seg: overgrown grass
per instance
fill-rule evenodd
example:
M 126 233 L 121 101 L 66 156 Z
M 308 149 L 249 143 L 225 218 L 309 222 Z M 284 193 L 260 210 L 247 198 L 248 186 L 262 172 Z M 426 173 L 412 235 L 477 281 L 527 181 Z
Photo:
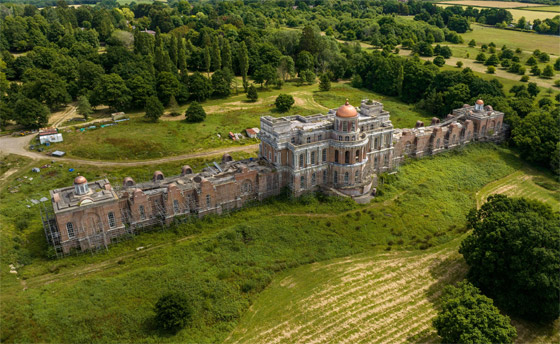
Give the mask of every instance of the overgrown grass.
M 7 264 L 24 257 L 26 266 L 18 268 L 20 280 L 2 270 L 1 314 L 3 327 L 2 341 L 83 342 L 215 342 L 223 340 L 234 327 L 244 312 L 278 272 L 304 264 L 365 252 L 418 248 L 422 249 L 448 242 L 463 232 L 465 215 L 475 204 L 475 193 L 486 184 L 510 174 L 521 164 L 509 150 L 489 144 L 480 144 L 438 156 L 411 162 L 401 167 L 398 174 L 386 180 L 381 196 L 368 205 L 358 205 L 350 201 L 308 196 L 295 200 L 277 198 L 224 216 L 207 218 L 176 226 L 165 232 L 151 232 L 110 247 L 109 251 L 92 256 L 83 255 L 50 262 L 43 257 L 46 247 L 35 209 L 27 210 L 24 200 L 37 191 L 44 192 L 50 188 L 69 184 L 72 176 L 66 174 L 67 164 L 51 176 L 45 175 L 38 184 L 22 185 L 20 194 L 2 193 L 1 220 L 9 225 L 2 232 L 2 263 Z M 152 308 L 158 297 L 169 290 L 182 290 L 189 296 L 195 310 L 194 323 L 174 336 L 161 335 L 154 327 Z M 14 219 L 25 212 L 30 219 L 26 227 L 15 230 Z M 109 178 L 118 178 L 135 172 L 116 169 L 105 172 Z M 92 179 L 102 171 L 94 169 L 84 174 Z M 145 250 L 135 251 L 137 246 L 145 246 Z M 27 250 L 27 254 L 16 253 Z

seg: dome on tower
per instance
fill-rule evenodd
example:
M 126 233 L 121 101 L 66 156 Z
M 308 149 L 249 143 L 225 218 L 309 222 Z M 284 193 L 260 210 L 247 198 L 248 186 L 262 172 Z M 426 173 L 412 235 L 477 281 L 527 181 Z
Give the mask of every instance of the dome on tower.
M 356 117 L 357 115 L 357 111 L 355 107 L 349 104 L 348 99 L 345 104 L 339 107 L 337 111 L 336 110 L 336 115 L 337 117 L 346 118 Z
M 77 176 L 74 180 L 74 184 L 83 184 L 87 183 L 87 179 L 83 176 L 79 175 L 81 176 Z
M 485 102 L 481 99 L 478 99 L 476 102 L 476 104 L 481 105 L 485 104 L 483 103 Z

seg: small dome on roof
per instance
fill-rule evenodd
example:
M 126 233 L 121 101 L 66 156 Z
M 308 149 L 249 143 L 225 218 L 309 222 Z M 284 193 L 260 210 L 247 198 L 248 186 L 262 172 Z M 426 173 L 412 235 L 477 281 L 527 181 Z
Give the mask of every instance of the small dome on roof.
M 478 99 L 476 102 L 476 104 L 483 105 L 484 103 L 485 102 L 481 99 Z
M 485 110 L 489 111 L 493 111 L 493 107 L 490 105 L 486 105 L 485 108 Z
M 468 104 L 463 104 L 463 108 L 467 108 L 471 106 Z
M 162 172 L 158 170 L 159 171 L 155 171 L 153 175 L 153 181 L 160 181 L 164 179 L 164 176 Z
M 345 104 L 339 107 L 337 111 L 336 110 L 336 115 L 337 117 L 346 118 L 356 117 L 357 115 L 357 111 L 355 107 L 349 104 L 348 99 Z
M 83 176 L 77 176 L 74 180 L 74 184 L 83 184 L 87 183 L 87 179 Z

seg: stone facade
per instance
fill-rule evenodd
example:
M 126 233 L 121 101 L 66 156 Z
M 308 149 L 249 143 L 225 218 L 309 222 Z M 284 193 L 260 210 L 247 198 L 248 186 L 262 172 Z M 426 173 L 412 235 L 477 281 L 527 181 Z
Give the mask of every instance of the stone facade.
M 436 117 L 428 127 L 419 121 L 413 129 L 394 129 L 389 114 L 380 103 L 365 99 L 358 110 L 347 103 L 325 115 L 279 117 L 261 117 L 259 158 L 234 162 L 226 153 L 220 162 L 195 174 L 189 166 L 183 166 L 181 174 L 166 178 L 161 171 L 155 171 L 151 181 L 138 184 L 130 177 L 125 178 L 121 186 L 113 188 L 107 179 L 90 183 L 79 175 L 72 186 L 50 191 L 54 214 L 56 245 L 62 253 L 67 253 L 72 249 L 85 250 L 104 247 L 125 234 L 131 234 L 143 228 L 169 224 L 177 218 L 218 214 L 240 208 L 250 200 L 260 200 L 280 193 L 285 188 L 296 196 L 309 191 L 320 190 L 345 196 L 362 197 L 371 195 L 376 186 L 378 174 L 393 170 L 406 156 L 417 157 L 435 154 L 477 140 L 500 140 L 503 132 L 503 113 L 495 111 L 480 100 L 473 106 L 466 105 L 454 111 L 442 122 Z

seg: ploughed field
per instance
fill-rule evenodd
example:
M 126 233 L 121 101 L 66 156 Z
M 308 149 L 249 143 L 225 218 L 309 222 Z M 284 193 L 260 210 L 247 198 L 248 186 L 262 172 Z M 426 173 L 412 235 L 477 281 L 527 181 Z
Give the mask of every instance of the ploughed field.
M 476 193 L 487 184 L 505 177 L 524 166 L 510 150 L 491 144 L 475 144 L 462 149 L 414 161 L 401 166 L 397 174 L 388 177 L 380 195 L 369 204 L 359 205 L 352 201 L 310 195 L 294 200 L 278 197 L 227 215 L 210 217 L 143 234 L 109 247 L 108 251 L 92 255 L 71 256 L 60 260 L 47 260 L 48 247 L 45 243 L 36 207 L 28 208 L 28 198 L 43 195 L 51 188 L 70 184 L 74 175 L 68 172 L 68 164 L 44 169 L 30 181 L 29 168 L 35 163 L 9 161 L 10 169 L 17 169 L 1 184 L 0 220 L 3 224 L 0 240 L 3 249 L 0 258 L 3 265 L 16 264 L 17 275 L 1 270 L 0 316 L 2 323 L 2 340 L 8 342 L 127 342 L 146 341 L 169 342 L 216 342 L 254 337 L 274 321 L 282 331 L 281 340 L 297 327 L 285 326 L 285 313 L 276 311 L 289 304 L 288 293 L 278 294 L 278 308 L 267 310 L 262 324 L 249 317 L 267 298 L 266 286 L 291 285 L 289 274 L 294 271 L 295 289 L 306 285 L 301 297 L 294 295 L 293 308 L 311 290 L 323 291 L 324 298 L 309 297 L 306 302 L 308 311 L 323 314 L 315 322 L 303 312 L 298 331 L 304 334 L 316 327 L 323 335 L 312 337 L 318 341 L 334 341 L 346 332 L 358 341 L 380 335 L 384 338 L 419 339 L 436 340 L 427 318 L 434 314 L 431 299 L 444 284 L 462 276 L 464 267 L 451 248 L 464 233 L 465 214 L 476 205 Z M 193 322 L 174 336 L 163 335 L 155 328 L 153 307 L 160 295 L 173 290 L 184 290 L 194 309 Z M 71 166 L 91 180 L 105 176 L 116 184 L 127 174 L 140 181 L 146 173 L 147 167 L 131 168 Z M 202 168 L 206 161 L 186 162 L 154 167 L 169 175 L 186 163 Z M 315 286 L 312 274 L 307 274 L 310 280 L 299 283 L 297 266 L 312 269 L 318 268 Z M 340 324 L 350 313 L 358 328 L 327 327 L 329 322 Z M 367 291 L 362 284 L 378 285 L 386 292 Z M 341 257 L 340 269 L 330 263 L 312 264 Z M 406 286 L 394 278 L 399 274 L 413 285 Z M 419 276 L 411 267 L 430 272 Z M 424 277 L 427 287 L 415 286 Z M 341 281 L 354 287 L 336 286 Z M 340 293 L 355 293 L 356 298 Z M 11 193 L 15 184 L 19 191 Z M 413 320 L 424 314 L 426 318 Z

